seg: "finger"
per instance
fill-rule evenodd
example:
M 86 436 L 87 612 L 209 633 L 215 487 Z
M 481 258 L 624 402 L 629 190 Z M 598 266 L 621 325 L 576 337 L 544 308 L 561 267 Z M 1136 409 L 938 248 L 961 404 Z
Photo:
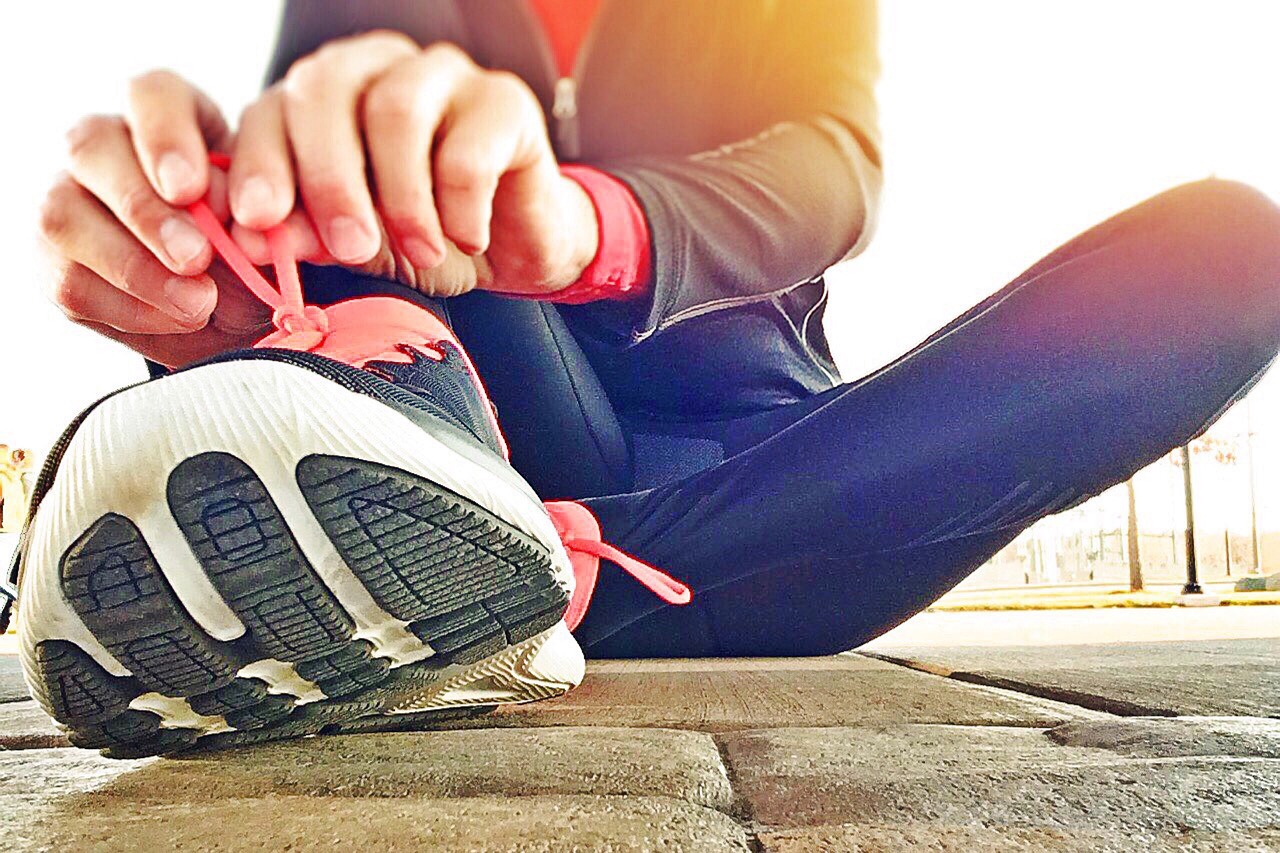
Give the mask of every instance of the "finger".
M 433 165 L 435 203 L 445 235 L 470 254 L 480 254 L 488 249 L 494 196 L 500 179 L 509 170 L 523 167 L 535 159 L 526 152 L 529 123 L 522 84 L 505 74 L 486 73 L 471 80 L 468 86 L 455 95 L 453 106 L 438 139 Z
M 186 212 L 176 210 L 157 195 L 139 165 L 124 122 L 120 118 L 96 116 L 81 121 L 68 135 L 71 173 L 77 182 L 96 197 L 173 272 L 185 275 L 197 274 L 205 269 L 212 258 L 212 248 Z
M 167 367 L 176 368 L 209 358 L 215 355 L 249 345 L 253 341 L 242 334 L 232 334 L 210 326 L 195 332 L 180 334 L 145 334 L 121 331 L 105 324 L 84 320 L 81 324 L 106 337 L 121 343 L 144 357 Z
M 379 231 L 367 182 L 362 139 L 357 122 L 357 105 L 367 85 L 395 62 L 416 52 L 416 46 L 406 38 L 385 36 L 380 38 L 368 37 L 334 42 L 295 64 L 284 78 L 285 123 L 294 157 L 301 197 L 329 252 L 344 264 L 360 264 L 371 258 L 380 248 Z
M 169 367 L 178 367 L 222 353 L 250 346 L 270 330 L 271 310 L 251 295 L 229 270 L 216 261 L 210 269 L 218 288 L 217 308 L 207 324 L 197 332 L 154 334 L 121 331 L 105 324 L 87 320 L 77 322 L 127 346 L 153 361 Z
M 208 145 L 220 147 L 227 141 L 228 129 L 218 109 L 206 95 L 172 72 L 160 69 L 141 75 L 130 82 L 128 121 L 138 158 L 152 187 L 170 204 L 185 205 L 195 201 L 206 193 L 208 182 Z
M 81 323 L 89 322 L 107 326 L 119 331 L 143 334 L 169 334 L 190 332 L 199 326 L 180 321 L 120 290 L 81 264 L 70 264 L 56 274 L 51 296 L 56 305 L 73 321 Z
M 43 237 L 62 264 L 77 263 L 86 267 L 120 291 L 168 315 L 188 329 L 200 326 L 208 319 L 216 301 L 216 292 L 212 280 L 205 274 L 187 277 L 174 275 L 84 188 L 68 177 L 58 181 L 50 192 L 41 215 L 41 230 Z
M 300 210 L 293 210 L 281 225 L 296 260 L 316 264 L 336 264 L 336 260 L 325 247 L 306 213 Z M 259 231 L 234 224 L 230 234 L 253 264 L 264 267 L 274 261 L 266 235 Z
M 284 116 L 283 95 L 280 86 L 273 86 L 243 112 L 236 138 L 229 176 L 231 208 L 236 221 L 249 228 L 264 230 L 282 222 L 295 205 L 295 185 Z
M 432 192 L 431 151 L 436 133 L 455 90 L 476 70 L 468 58 L 454 47 L 441 45 L 428 48 L 419 55 L 396 64 L 370 87 L 363 104 L 363 119 L 379 209 L 393 239 L 416 267 L 427 270 L 441 263 L 447 251 Z

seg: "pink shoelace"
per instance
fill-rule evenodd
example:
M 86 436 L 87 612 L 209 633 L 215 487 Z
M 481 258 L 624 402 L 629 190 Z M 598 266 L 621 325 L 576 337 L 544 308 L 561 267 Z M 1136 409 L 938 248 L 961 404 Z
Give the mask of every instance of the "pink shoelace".
M 274 329 L 253 346 L 315 352 L 360 368 L 371 361 L 407 362 L 411 357 L 402 349 L 407 345 L 438 361 L 444 357 L 437 342 L 449 340 L 461 355 L 470 374 L 487 399 L 480 377 L 451 330 L 428 310 L 399 298 L 374 296 L 358 297 L 323 308 L 305 303 L 296 257 L 283 225 L 265 231 L 278 288 L 272 285 L 238 246 L 203 198 L 186 208 L 218 254 L 252 294 L 273 310 L 271 322 Z M 574 501 L 546 501 L 545 506 L 570 557 L 575 577 L 575 590 L 564 618 L 571 631 L 579 625 L 587 612 L 598 578 L 601 558 L 614 563 L 668 605 L 686 605 L 692 600 L 691 588 L 662 571 L 602 541 L 601 527 L 590 509 Z M 231 162 L 225 154 L 211 154 L 210 163 L 225 171 Z M 502 456 L 509 458 L 505 440 L 494 416 L 491 424 L 501 444 Z
M 691 601 L 692 593 L 689 587 L 662 571 L 602 541 L 601 529 L 598 520 L 587 506 L 573 501 L 548 501 L 544 504 L 570 557 L 575 577 L 575 591 L 564 619 L 571 630 L 578 626 L 587 612 L 598 579 L 600 558 L 606 559 L 615 564 L 652 592 L 661 600 L 670 605 L 686 605 Z

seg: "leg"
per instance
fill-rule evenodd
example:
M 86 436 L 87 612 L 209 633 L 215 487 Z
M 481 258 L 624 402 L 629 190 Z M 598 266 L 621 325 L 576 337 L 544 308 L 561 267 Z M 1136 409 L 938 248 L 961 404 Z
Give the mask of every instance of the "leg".
M 513 465 L 544 499 L 576 498 L 625 491 L 631 487 L 631 458 L 624 432 L 595 373 L 555 307 L 548 304 L 474 293 L 447 301 L 451 323 L 483 378 L 498 412 L 511 452 Z
M 1238 184 L 1208 181 L 1170 190 L 1075 239 L 900 360 L 871 376 L 798 405 L 794 424 L 703 474 L 652 491 L 591 501 L 611 541 L 690 582 L 695 602 L 686 608 L 662 608 L 626 582 L 606 573 L 579 637 L 590 656 L 820 654 L 854 647 L 925 607 L 1035 520 L 1099 493 L 1203 430 L 1262 374 L 1280 348 L 1280 210 L 1262 195 Z

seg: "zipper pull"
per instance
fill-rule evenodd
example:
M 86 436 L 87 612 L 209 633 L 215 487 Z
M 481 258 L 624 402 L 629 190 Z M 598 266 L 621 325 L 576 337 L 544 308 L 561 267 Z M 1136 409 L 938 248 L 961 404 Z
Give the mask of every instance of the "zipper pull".
M 556 137 L 560 156 L 571 159 L 579 155 L 577 88 L 577 82 L 572 76 L 559 77 L 555 85 L 552 112 L 552 116 L 556 124 Z
M 572 77 L 566 76 L 558 79 L 555 85 L 552 113 L 553 117 L 559 121 L 563 121 L 576 118 L 577 112 L 577 103 L 576 99 L 577 87 L 576 82 Z

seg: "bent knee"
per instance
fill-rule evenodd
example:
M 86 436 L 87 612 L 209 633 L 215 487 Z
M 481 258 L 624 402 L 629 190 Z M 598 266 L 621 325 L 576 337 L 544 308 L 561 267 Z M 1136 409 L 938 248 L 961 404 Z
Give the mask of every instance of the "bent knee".
M 1275 351 L 1280 345 L 1280 207 L 1263 193 L 1246 184 L 1214 178 L 1178 186 L 1138 206 L 1137 224 L 1153 241 L 1143 249 L 1151 255 L 1146 262 L 1162 265 L 1167 275 L 1161 277 L 1173 288 L 1182 283 L 1188 309 L 1198 312 L 1206 322 L 1205 332 L 1215 327 L 1255 349 Z M 1151 295 L 1178 301 L 1180 295 L 1172 289 L 1168 293 Z

